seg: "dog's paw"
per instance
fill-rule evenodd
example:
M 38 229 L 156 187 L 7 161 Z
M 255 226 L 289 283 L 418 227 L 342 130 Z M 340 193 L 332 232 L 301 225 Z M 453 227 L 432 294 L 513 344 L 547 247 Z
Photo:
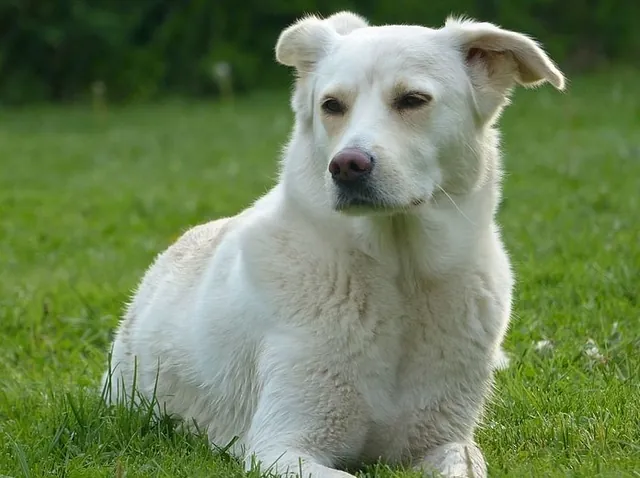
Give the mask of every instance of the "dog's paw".
M 426 477 L 437 476 L 444 478 L 487 478 L 487 469 L 483 454 L 475 444 L 454 442 L 437 447 L 430 451 L 418 467 L 424 472 Z

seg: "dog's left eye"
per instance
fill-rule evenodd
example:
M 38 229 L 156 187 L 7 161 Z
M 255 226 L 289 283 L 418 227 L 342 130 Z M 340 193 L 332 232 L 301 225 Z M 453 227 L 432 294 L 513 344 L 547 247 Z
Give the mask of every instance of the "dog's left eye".
M 324 112 L 330 115 L 341 115 L 345 113 L 346 109 L 345 105 L 338 100 L 334 98 L 326 98 L 322 103 L 322 108 Z
M 398 97 L 395 101 L 395 106 L 398 110 L 402 110 L 417 109 L 426 105 L 433 99 L 430 95 L 418 93 L 410 93 Z

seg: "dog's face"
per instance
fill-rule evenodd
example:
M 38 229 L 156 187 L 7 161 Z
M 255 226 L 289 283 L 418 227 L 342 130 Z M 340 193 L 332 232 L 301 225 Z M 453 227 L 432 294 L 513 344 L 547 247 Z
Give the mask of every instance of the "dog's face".
M 297 69 L 298 79 L 293 101 L 298 131 L 310 145 L 312 154 L 290 160 L 306 162 L 295 169 L 306 175 L 306 188 L 322 192 L 326 203 L 336 210 L 353 213 L 406 212 L 428 201 L 437 190 L 448 188 L 462 190 L 472 187 L 483 174 L 482 154 L 478 154 L 483 134 L 497 116 L 514 84 L 537 84 L 548 80 L 559 88 L 563 88 L 563 76 L 539 47 L 525 36 L 503 30 L 489 24 L 450 20 L 443 28 L 436 30 L 418 26 L 391 26 L 369 27 L 363 19 L 351 13 L 341 12 L 325 20 L 308 16 L 281 33 L 275 52 L 278 60 Z

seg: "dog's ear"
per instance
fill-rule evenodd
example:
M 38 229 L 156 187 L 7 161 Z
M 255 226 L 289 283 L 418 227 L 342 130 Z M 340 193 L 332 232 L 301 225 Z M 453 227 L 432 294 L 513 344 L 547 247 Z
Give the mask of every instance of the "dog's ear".
M 332 15 L 325 20 L 327 22 L 341 35 L 346 35 L 357 29 L 367 27 L 368 23 L 364 18 L 352 12 L 346 11 L 342 11 Z
M 456 44 L 462 51 L 464 55 L 473 80 L 480 83 L 485 81 L 496 90 L 507 90 L 516 83 L 529 87 L 548 82 L 558 89 L 563 91 L 565 84 L 564 76 L 555 64 L 536 42 L 524 34 L 518 33 L 500 28 L 490 23 L 482 23 L 464 19 L 449 18 L 446 23 L 444 29 L 452 35 Z
M 368 26 L 366 21 L 361 17 L 351 12 L 343 11 L 332 15 L 324 20 L 312 15 L 303 18 L 287 28 L 281 33 L 275 48 L 276 60 L 283 65 L 295 67 L 300 75 L 312 71 L 316 63 L 326 55 L 332 46 L 342 35 L 346 35 L 356 29 Z
M 275 48 L 276 60 L 283 65 L 295 67 L 301 73 L 312 71 L 314 66 L 326 53 L 339 36 L 335 29 L 327 22 L 315 16 L 308 16 L 299 20 L 281 33 Z

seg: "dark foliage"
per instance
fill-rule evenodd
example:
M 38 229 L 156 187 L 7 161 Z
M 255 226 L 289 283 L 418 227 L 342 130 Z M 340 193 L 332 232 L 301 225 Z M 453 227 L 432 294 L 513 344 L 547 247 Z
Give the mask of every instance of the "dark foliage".
M 542 40 L 549 51 L 561 62 L 578 59 L 587 64 L 598 58 L 637 58 L 640 53 L 640 30 L 634 24 L 640 16 L 640 3 L 623 0 L 523 0 L 515 2 L 492 0 L 292 0 L 183 0 L 137 0 L 128 2 L 117 0 L 1 0 L 0 8 L 0 100 L 5 103 L 78 99 L 104 89 L 110 101 L 146 99 L 169 94 L 203 95 L 216 94 L 217 88 L 212 76 L 213 64 L 226 61 L 232 68 L 234 90 L 239 91 L 285 81 L 287 72 L 273 62 L 273 46 L 281 29 L 307 11 L 326 15 L 340 9 L 353 9 L 365 15 L 373 22 L 397 22 L 439 25 L 449 13 L 462 14 L 498 23 L 504 27 L 526 32 Z

